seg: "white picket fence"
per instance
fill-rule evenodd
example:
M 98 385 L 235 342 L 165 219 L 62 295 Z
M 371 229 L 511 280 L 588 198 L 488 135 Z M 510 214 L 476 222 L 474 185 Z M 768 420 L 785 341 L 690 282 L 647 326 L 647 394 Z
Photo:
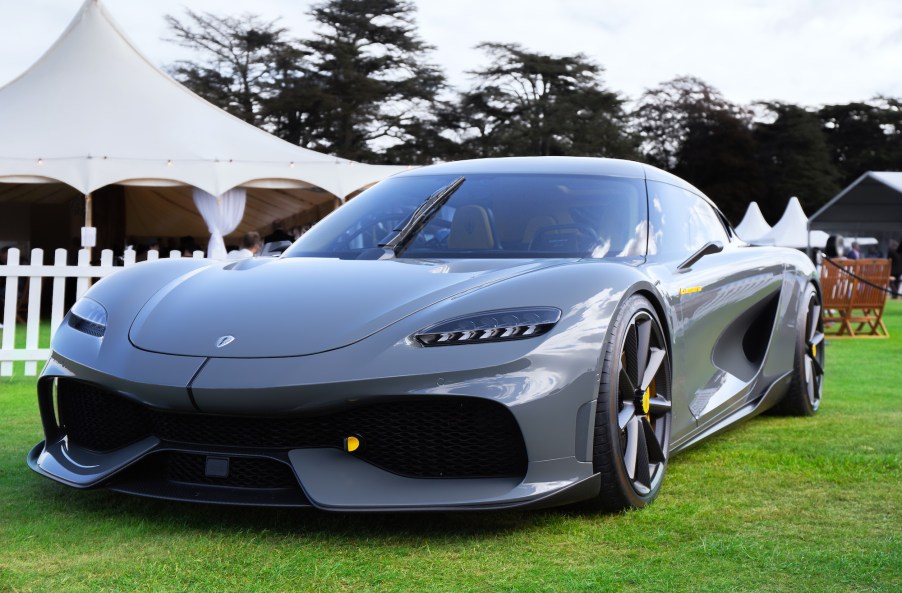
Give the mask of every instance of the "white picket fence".
M 65 314 L 64 307 L 67 278 L 76 278 L 75 298 L 80 298 L 89 288 L 93 280 L 108 276 L 136 263 L 136 253 L 131 250 L 125 251 L 120 265 L 114 265 L 114 256 L 111 250 L 101 251 L 100 265 L 90 265 L 88 250 L 79 251 L 76 265 L 67 265 L 67 250 L 56 249 L 53 264 L 44 264 L 44 253 L 42 249 L 32 249 L 30 264 L 20 263 L 20 250 L 13 248 L 8 251 L 7 265 L 0 265 L 0 276 L 6 279 L 0 343 L 0 377 L 12 376 L 16 367 L 13 363 L 24 361 L 24 375 L 35 376 L 38 371 L 38 363 L 43 363 L 49 358 L 50 348 L 39 348 L 39 333 L 41 322 L 41 302 L 45 279 L 52 279 L 52 302 L 50 316 L 51 337 L 59 326 Z M 25 316 L 25 348 L 16 348 L 16 335 L 19 325 L 18 318 Z M 148 261 L 159 259 L 159 253 L 154 250 L 148 252 Z M 169 258 L 181 257 L 180 251 L 170 251 Z M 204 252 L 194 251 L 193 258 L 204 258 Z

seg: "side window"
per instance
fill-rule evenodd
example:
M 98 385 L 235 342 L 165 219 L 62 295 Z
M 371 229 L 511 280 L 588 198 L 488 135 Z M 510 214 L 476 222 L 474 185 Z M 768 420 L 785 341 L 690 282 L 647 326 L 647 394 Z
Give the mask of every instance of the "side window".
M 716 211 L 717 216 L 726 230 L 726 234 L 731 242 L 732 241 L 736 240 L 737 236 L 734 229 L 729 221 L 723 213 L 719 211 Z
M 714 209 L 704 200 L 692 193 L 669 184 L 653 181 L 648 182 L 650 232 L 648 254 L 653 255 L 659 254 L 669 257 L 680 257 L 689 255 L 710 241 L 720 241 L 726 245 L 729 241 L 727 231 Z

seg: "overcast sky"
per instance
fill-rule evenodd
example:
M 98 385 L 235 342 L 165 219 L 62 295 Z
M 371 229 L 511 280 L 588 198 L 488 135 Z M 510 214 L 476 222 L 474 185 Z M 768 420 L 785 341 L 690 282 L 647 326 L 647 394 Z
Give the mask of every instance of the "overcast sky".
M 679 75 L 693 74 L 718 88 L 730 100 L 743 103 L 759 100 L 781 100 L 810 106 L 866 100 L 880 94 L 902 98 L 902 0 L 415 0 L 421 36 L 436 48 L 431 60 L 443 67 L 452 84 L 462 89 L 468 85 L 466 71 L 481 67 L 484 57 L 472 47 L 483 41 L 516 42 L 533 51 L 562 55 L 580 52 L 604 66 L 607 87 L 634 99 L 648 88 Z M 102 0 L 120 26 L 151 61 L 162 66 L 189 55 L 185 49 L 161 39 L 167 36 L 164 14 L 183 16 L 185 5 L 196 11 L 236 14 L 248 10 L 269 19 L 279 18 L 297 37 L 309 36 L 312 25 L 307 14 L 311 0 Z M 0 0 L 0 20 L 4 25 L 0 41 L 0 86 L 21 73 L 51 45 L 81 6 L 82 0 Z

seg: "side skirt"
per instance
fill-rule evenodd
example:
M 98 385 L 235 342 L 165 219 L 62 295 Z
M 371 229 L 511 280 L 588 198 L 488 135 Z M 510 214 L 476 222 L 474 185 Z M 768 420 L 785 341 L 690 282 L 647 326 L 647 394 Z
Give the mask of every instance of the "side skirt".
M 728 416 L 711 425 L 706 426 L 684 437 L 678 442 L 672 445 L 670 451 L 671 455 L 677 453 L 698 443 L 705 439 L 721 432 L 744 420 L 755 416 L 767 410 L 779 401 L 785 394 L 791 379 L 791 371 L 774 381 L 760 398 L 738 409 Z

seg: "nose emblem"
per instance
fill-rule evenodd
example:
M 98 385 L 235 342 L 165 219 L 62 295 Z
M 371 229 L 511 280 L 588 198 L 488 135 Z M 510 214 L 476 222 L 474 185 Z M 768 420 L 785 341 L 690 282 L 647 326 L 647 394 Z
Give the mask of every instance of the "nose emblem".
M 226 335 L 219 338 L 216 344 L 216 348 L 221 348 L 226 346 L 234 341 L 235 337 L 230 335 Z

